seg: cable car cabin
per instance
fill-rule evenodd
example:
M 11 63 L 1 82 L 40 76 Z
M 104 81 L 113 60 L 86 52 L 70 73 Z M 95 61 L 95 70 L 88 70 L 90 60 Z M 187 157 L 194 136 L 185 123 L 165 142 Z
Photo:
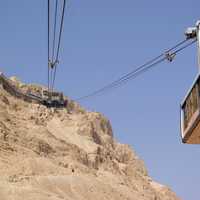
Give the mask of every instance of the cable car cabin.
M 194 144 L 200 144 L 200 75 L 198 75 L 193 84 L 191 88 L 188 92 L 186 96 L 181 105 L 181 129 L 182 139 L 183 143 Z
M 59 108 L 66 107 L 67 105 L 67 100 L 64 99 L 63 93 L 59 92 L 50 92 L 46 90 L 42 90 L 42 94 L 43 104 L 47 106 L 48 107 L 54 107 Z

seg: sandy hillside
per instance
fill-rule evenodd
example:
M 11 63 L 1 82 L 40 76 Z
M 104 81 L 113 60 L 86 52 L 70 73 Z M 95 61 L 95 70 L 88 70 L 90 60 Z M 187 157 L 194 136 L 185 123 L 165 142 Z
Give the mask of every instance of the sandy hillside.
M 136 156 L 134 152 L 128 145 L 120 144 L 114 140 L 112 129 L 110 123 L 102 114 L 86 111 L 74 102 L 70 100 L 66 110 L 58 110 L 48 109 L 41 105 L 25 102 L 12 96 L 0 87 L 0 200 L 105 200 L 177 200 L 176 195 L 168 188 L 153 181 L 149 176 L 143 162 Z M 23 90 L 37 90 L 40 86 L 27 86 L 17 82 L 18 87 Z

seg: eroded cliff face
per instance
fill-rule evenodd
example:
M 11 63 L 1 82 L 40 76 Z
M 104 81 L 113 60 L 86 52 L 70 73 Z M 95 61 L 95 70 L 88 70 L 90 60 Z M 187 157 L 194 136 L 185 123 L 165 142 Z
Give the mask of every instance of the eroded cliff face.
M 41 105 L 26 102 L 12 96 L 0 87 L 0 192 L 0 199 L 3 200 L 59 200 L 63 199 L 68 200 L 100 200 L 104 199 L 113 200 L 174 200 L 178 199 L 174 193 L 166 187 L 154 182 L 149 176 L 142 160 L 139 159 L 128 145 L 120 144 L 115 141 L 110 123 L 102 114 L 86 111 L 76 103 L 69 100 L 68 107 L 63 110 L 48 109 Z M 39 86 L 26 85 L 16 82 L 17 86 L 24 90 L 28 89 L 37 90 Z

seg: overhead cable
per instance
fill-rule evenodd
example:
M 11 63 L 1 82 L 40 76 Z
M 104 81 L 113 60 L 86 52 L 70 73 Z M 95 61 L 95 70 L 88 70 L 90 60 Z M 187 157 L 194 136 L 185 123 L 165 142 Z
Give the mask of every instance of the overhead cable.
M 123 76 L 99 89 L 94 91 L 87 95 L 80 97 L 74 100 L 78 101 L 90 98 L 104 93 L 110 91 L 110 90 L 120 86 L 130 80 L 135 78 L 139 75 L 145 72 L 151 68 L 157 65 L 167 59 L 166 54 L 167 53 L 171 52 L 170 54 L 173 55 L 177 54 L 177 53 L 186 48 L 195 42 L 197 41 L 195 40 L 193 40 L 193 41 L 178 49 L 177 48 L 187 42 L 189 40 L 183 40 L 174 46 L 158 56 L 148 61 L 144 64 L 140 66 L 128 73 Z M 174 50 L 174 52 L 172 52 L 170 51 Z
M 62 14 L 60 26 L 59 36 L 57 50 L 55 62 L 55 66 L 53 78 L 52 89 L 53 90 L 55 83 L 56 74 L 57 70 L 57 66 L 59 61 L 58 59 L 59 59 L 60 46 L 61 42 L 61 38 L 63 30 L 64 18 L 65 14 L 66 0 L 64 0 L 62 10 Z
M 55 2 L 54 17 L 53 24 L 53 28 L 51 31 L 51 25 L 50 21 L 51 17 L 51 13 L 50 11 L 52 7 L 50 3 L 51 3 L 50 0 L 48 0 L 48 90 L 50 93 L 53 92 L 56 77 L 57 67 L 59 60 L 59 55 L 61 44 L 61 38 L 63 30 L 64 19 L 65 13 L 66 0 L 61 0 L 63 1 L 62 6 L 59 6 L 59 1 L 57 0 Z M 58 13 L 58 8 L 61 8 L 61 13 L 59 16 Z M 59 17 L 60 19 L 60 24 L 61 25 L 57 26 L 58 20 Z M 52 36 L 51 38 L 51 34 L 52 32 Z M 52 42 L 51 40 L 52 37 Z
M 54 26 L 53 41 L 52 55 L 52 59 L 51 59 L 53 63 L 54 61 L 54 57 L 55 49 L 56 35 L 57 20 L 57 16 L 58 6 L 58 0 L 56 0 L 55 7 L 55 9 L 54 14 L 55 12 L 54 17 Z
M 48 90 L 49 92 L 50 82 L 49 84 L 50 80 L 50 76 L 49 72 L 50 74 L 49 66 L 50 62 L 49 64 L 50 60 L 50 48 L 49 50 L 50 46 L 50 0 L 48 0 L 47 13 L 48 13 L 47 20 L 47 25 L 48 39 L 47 44 L 48 42 L 48 62 L 47 60 L 48 67 L 47 65 L 48 73 Z

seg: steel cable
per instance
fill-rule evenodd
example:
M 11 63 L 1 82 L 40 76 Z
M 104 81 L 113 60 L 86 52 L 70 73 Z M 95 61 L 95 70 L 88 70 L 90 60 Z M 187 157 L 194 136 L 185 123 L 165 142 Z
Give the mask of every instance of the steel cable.
M 74 100 L 78 101 L 89 98 L 95 96 L 99 94 L 102 94 L 107 91 L 111 89 L 113 89 L 125 83 L 131 79 L 133 79 L 142 73 L 146 71 L 160 63 L 167 59 L 166 54 L 180 46 L 184 44 L 187 40 L 182 40 L 184 41 L 180 42 L 174 46 L 158 56 L 154 58 L 142 65 L 137 68 L 129 73 L 125 75 L 113 82 L 93 92 L 89 94 L 76 99 Z M 170 54 L 176 54 L 187 47 L 197 41 L 195 40 L 189 43 L 177 50 Z M 159 60 L 157 59 L 162 58 Z
M 60 49 L 61 39 L 62 34 L 63 30 L 64 18 L 65 14 L 66 0 L 64 0 L 62 10 L 61 24 L 60 25 L 59 38 L 58 42 L 57 51 L 55 62 L 54 76 L 53 77 L 52 90 L 53 90 L 55 83 L 56 74 L 57 70 L 57 65 L 59 61 L 58 61 Z
M 47 9 L 48 16 L 47 19 L 48 17 L 47 21 L 48 25 L 47 30 L 48 28 L 47 32 L 48 30 L 48 62 L 47 62 L 48 64 L 48 92 L 49 90 L 50 84 L 49 86 L 50 82 L 49 84 L 50 80 L 50 74 L 49 73 L 50 73 L 49 69 L 50 55 L 50 49 L 49 51 L 50 43 L 50 31 L 49 33 L 50 29 L 50 0 L 48 0 L 48 4 Z
M 52 62 L 56 61 L 54 59 L 55 48 L 56 34 L 57 21 L 57 17 L 58 5 L 58 0 L 56 0 L 55 8 L 54 23 L 54 30 L 53 41 L 52 56 Z

